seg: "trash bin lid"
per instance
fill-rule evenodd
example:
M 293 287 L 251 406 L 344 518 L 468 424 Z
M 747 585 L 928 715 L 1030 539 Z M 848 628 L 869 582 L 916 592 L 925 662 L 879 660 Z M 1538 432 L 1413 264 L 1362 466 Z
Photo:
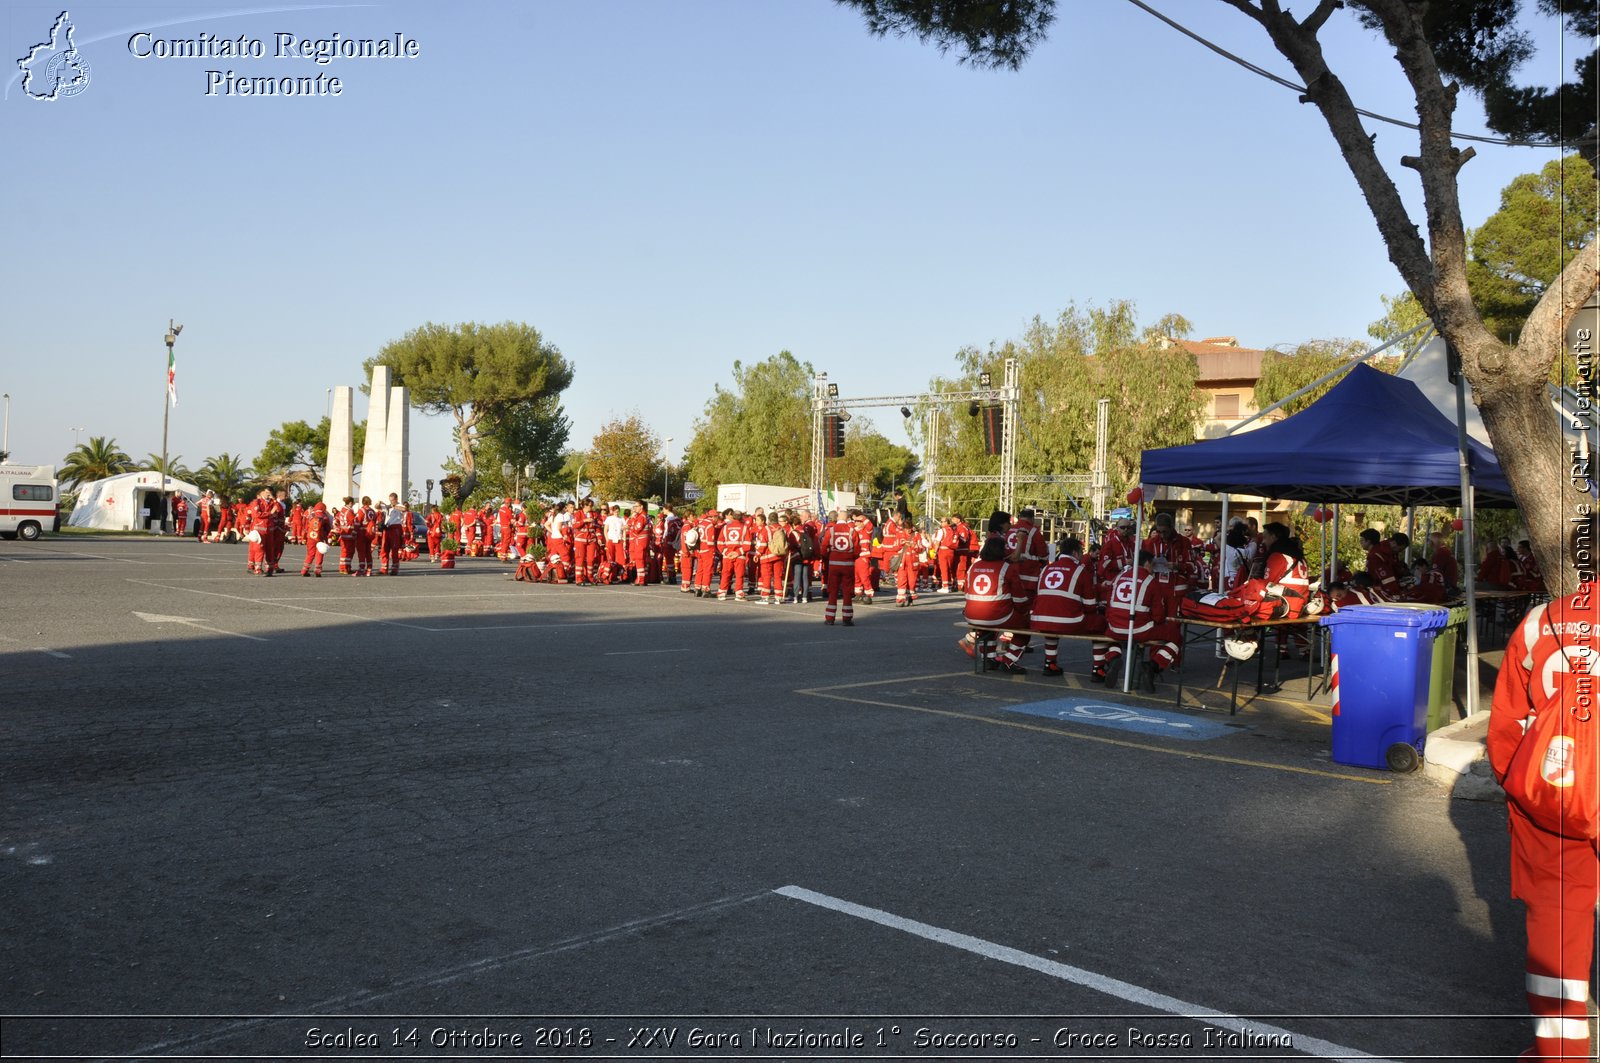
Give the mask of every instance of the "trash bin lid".
M 1448 624 L 1450 615 L 1446 609 L 1421 603 L 1387 603 L 1380 605 L 1350 606 L 1324 617 L 1320 623 L 1324 626 L 1334 626 L 1342 624 L 1357 624 L 1406 629 L 1429 630 L 1443 628 Z

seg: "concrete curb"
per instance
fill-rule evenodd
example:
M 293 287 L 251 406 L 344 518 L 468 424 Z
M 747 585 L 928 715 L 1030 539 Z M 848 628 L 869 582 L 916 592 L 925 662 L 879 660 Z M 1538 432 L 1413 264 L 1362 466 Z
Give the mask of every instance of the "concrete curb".
M 1441 728 L 1429 734 L 1425 742 L 1424 772 L 1427 777 L 1448 789 L 1452 797 L 1466 800 L 1505 801 L 1504 792 L 1491 775 L 1486 752 L 1486 740 L 1489 711 L 1482 711 L 1474 715 Z

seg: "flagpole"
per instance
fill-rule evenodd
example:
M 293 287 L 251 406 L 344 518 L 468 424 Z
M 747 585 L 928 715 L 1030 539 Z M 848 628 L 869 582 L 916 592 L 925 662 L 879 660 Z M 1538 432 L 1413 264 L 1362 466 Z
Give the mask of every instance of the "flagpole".
M 165 336 L 165 342 L 168 349 L 168 363 L 163 405 L 164 409 L 161 466 L 161 500 L 162 510 L 160 528 L 160 533 L 164 535 L 168 528 L 170 509 L 168 498 L 168 436 L 171 406 L 175 400 L 174 361 L 174 347 L 177 336 L 181 331 L 182 327 L 169 318 L 169 329 Z

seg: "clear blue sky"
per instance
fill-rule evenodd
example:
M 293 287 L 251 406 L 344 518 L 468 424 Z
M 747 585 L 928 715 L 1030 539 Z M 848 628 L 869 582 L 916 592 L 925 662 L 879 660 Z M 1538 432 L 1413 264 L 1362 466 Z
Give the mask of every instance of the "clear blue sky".
M 92 82 L 82 94 L 45 104 L 25 97 L 13 72 L 4 99 L 6 256 L 0 389 L 12 395 L 9 440 L 17 462 L 57 463 L 80 435 L 109 435 L 136 458 L 159 449 L 168 317 L 183 323 L 169 450 L 193 466 L 224 450 L 250 459 L 281 421 L 321 417 L 331 385 L 359 383 L 361 361 L 421 322 L 519 319 L 535 325 L 577 365 L 566 402 L 578 448 L 608 419 L 634 410 L 680 453 L 715 383 L 729 380 L 731 364 L 789 349 L 856 395 L 915 391 L 951 367 L 955 350 L 1018 336 L 1031 316 L 1126 297 L 1145 320 L 1181 312 L 1202 336 L 1228 334 L 1253 347 L 1364 335 L 1384 295 L 1403 288 L 1319 115 L 1289 92 L 1224 61 L 1122 0 L 1067 0 L 1049 40 L 1020 73 L 972 70 L 914 41 L 870 38 L 853 11 L 822 0 L 376 2 L 355 6 L 72 3 L 69 7 Z M 1413 112 L 1388 52 L 1342 12 L 1328 34 L 1330 54 L 1361 106 L 1406 118 Z M 342 59 L 325 66 L 271 55 L 278 31 L 302 37 L 407 35 L 421 46 L 415 60 Z M 1481 223 L 1512 176 L 1540 168 L 1554 152 L 1482 146 L 1461 177 L 1466 222 Z M 1289 76 L 1256 25 L 1218 3 L 1166 0 L 1158 6 L 1222 45 Z M 127 38 L 142 29 L 159 38 L 244 35 L 265 40 L 267 59 L 135 59 Z M 208 68 L 252 76 L 339 76 L 339 98 L 207 98 Z M 62 5 L 11 1 L 4 10 L 8 70 L 47 34 Z M 413 414 L 412 476 L 420 484 L 450 449 L 448 419 Z M 1386 160 L 1416 150 L 1408 130 L 1375 125 Z M 1565 63 L 1552 47 L 1525 74 L 1554 82 Z M 1457 128 L 1482 132 L 1475 102 L 1464 99 Z M 1417 203 L 1415 175 L 1395 168 L 1401 188 Z

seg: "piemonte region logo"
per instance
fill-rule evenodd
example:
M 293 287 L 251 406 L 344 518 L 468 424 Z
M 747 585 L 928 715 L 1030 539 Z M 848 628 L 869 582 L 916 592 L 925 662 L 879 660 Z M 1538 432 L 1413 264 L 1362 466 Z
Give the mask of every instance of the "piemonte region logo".
M 55 21 L 48 40 L 33 46 L 26 55 L 17 61 L 22 74 L 21 88 L 32 99 L 50 102 L 80 94 L 90 84 L 90 67 L 73 42 L 74 27 L 68 12 L 64 10 Z

